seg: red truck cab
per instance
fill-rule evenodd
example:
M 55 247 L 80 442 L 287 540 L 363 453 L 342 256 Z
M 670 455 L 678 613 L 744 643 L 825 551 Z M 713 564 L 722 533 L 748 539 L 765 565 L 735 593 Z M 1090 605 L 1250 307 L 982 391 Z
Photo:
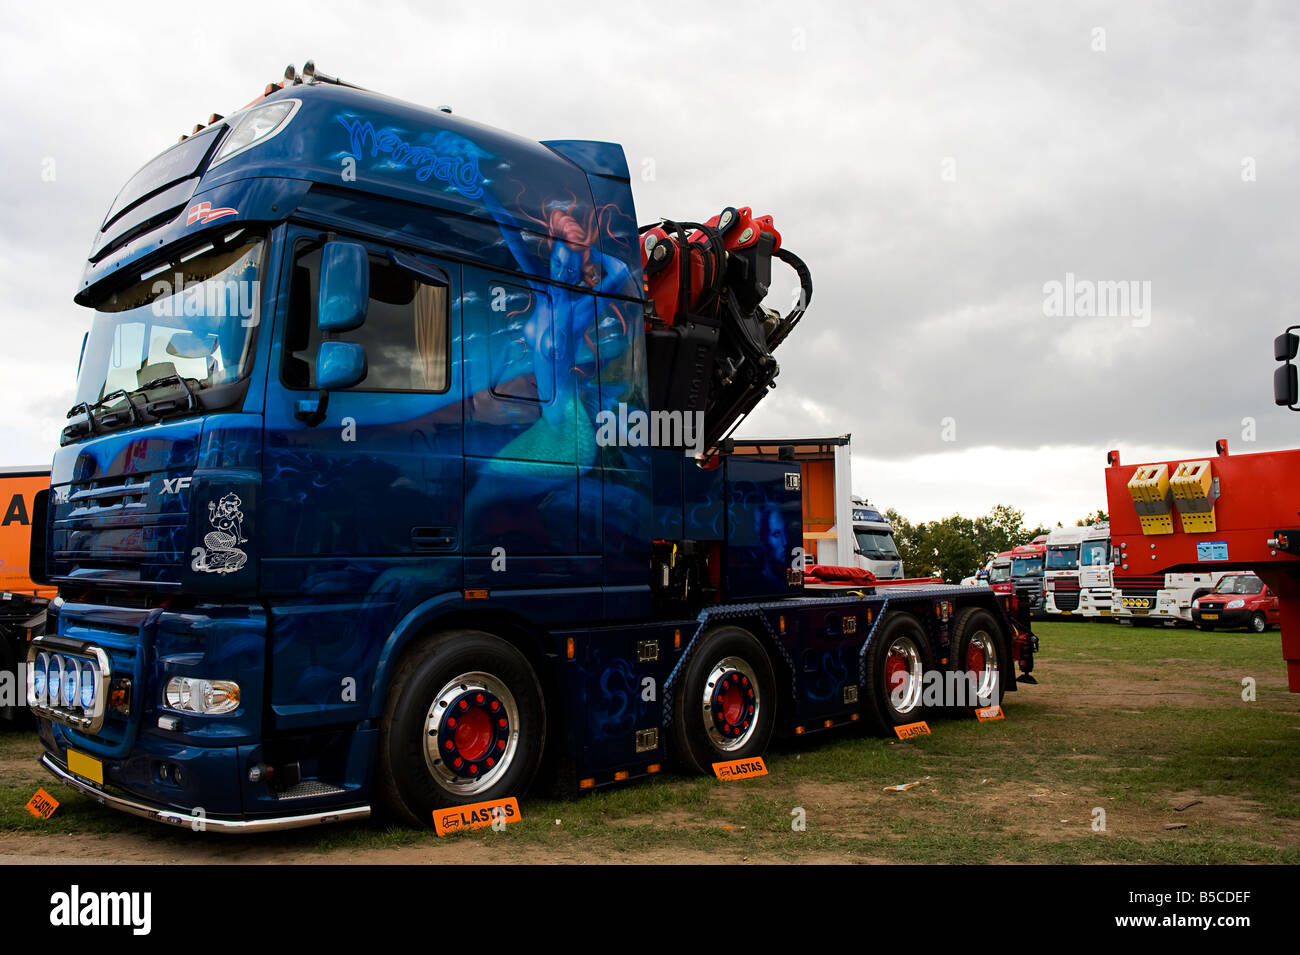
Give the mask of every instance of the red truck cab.
M 1260 633 L 1280 622 L 1278 598 L 1252 571 L 1225 575 L 1210 593 L 1194 599 L 1191 612 L 1194 624 L 1202 630 L 1247 628 Z
M 994 593 L 1007 594 L 1012 594 L 1012 552 L 1008 551 L 997 554 L 990 564 L 987 581 Z

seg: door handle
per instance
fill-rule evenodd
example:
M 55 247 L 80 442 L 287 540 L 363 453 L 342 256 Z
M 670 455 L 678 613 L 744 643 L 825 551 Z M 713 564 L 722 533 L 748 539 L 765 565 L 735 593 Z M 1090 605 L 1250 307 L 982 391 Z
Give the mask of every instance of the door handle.
M 411 534 L 411 543 L 418 550 L 438 550 L 453 548 L 456 542 L 456 528 L 427 526 L 412 527 Z

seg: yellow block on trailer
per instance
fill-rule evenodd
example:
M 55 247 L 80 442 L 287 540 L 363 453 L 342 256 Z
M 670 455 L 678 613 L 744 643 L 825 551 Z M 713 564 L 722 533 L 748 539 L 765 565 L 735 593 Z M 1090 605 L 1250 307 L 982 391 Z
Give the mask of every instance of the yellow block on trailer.
M 1135 471 L 1127 486 L 1145 535 L 1173 534 L 1172 499 L 1167 465 L 1141 465 Z
M 1170 480 L 1170 488 L 1181 519 L 1184 532 L 1189 533 L 1215 532 L 1217 526 L 1214 506 L 1218 495 L 1217 482 L 1213 476 L 1212 463 L 1208 460 L 1181 462 Z

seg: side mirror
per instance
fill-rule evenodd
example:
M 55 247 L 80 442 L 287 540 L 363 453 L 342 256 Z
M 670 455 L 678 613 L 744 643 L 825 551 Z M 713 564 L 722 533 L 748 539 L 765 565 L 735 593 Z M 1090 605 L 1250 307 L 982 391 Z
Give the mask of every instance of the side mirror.
M 340 390 L 353 386 L 363 380 L 367 373 L 367 364 L 364 348 L 358 343 L 330 340 L 320 343 L 317 359 L 317 387 L 323 391 Z
M 1297 369 L 1295 365 L 1288 363 L 1274 370 L 1274 388 L 1275 404 L 1281 406 L 1294 406 L 1300 398 L 1297 380 Z
M 343 332 L 359 328 L 365 320 L 369 299 L 369 262 L 367 250 L 359 243 L 331 239 L 322 249 L 318 299 L 317 322 L 322 332 Z
M 367 373 L 367 364 L 364 349 L 360 344 L 334 340 L 328 340 L 321 343 L 317 355 L 316 378 L 319 391 L 316 397 L 299 399 L 295 406 L 295 417 L 313 427 L 320 424 L 326 416 L 330 391 L 351 387 L 364 379 Z
M 1282 367 L 1276 369 L 1274 373 L 1274 396 L 1276 405 L 1290 407 L 1294 409 L 1300 396 L 1297 386 L 1297 369 L 1293 362 L 1300 347 L 1300 336 L 1294 333 L 1299 326 L 1292 326 L 1276 338 L 1274 344 L 1275 360 L 1284 363 Z

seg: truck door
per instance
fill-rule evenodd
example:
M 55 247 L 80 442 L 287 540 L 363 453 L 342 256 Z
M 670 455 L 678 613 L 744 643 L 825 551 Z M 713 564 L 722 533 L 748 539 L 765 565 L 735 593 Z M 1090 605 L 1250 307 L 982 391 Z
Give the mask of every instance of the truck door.
M 382 642 L 416 601 L 462 588 L 463 423 L 460 360 L 460 266 L 368 243 L 370 300 L 364 323 L 355 330 L 325 336 L 362 344 L 368 370 L 358 385 L 329 393 L 322 421 L 313 424 L 300 413 L 299 401 L 316 398 L 316 355 L 322 339 L 316 320 L 322 242 L 316 233 L 291 235 L 282 275 L 278 329 L 268 374 L 261 541 L 263 594 L 274 598 L 271 703 L 279 726 L 305 725 L 320 719 L 361 718 L 368 702 L 369 672 Z
M 465 450 L 465 587 L 533 591 L 531 598 L 516 594 L 516 607 L 526 598 L 541 602 L 527 608 L 534 619 L 600 612 L 602 489 L 595 429 L 582 378 L 595 368 L 580 368 L 584 347 L 590 350 L 595 326 L 595 298 L 537 281 L 526 281 L 467 266 L 464 270 Z M 562 598 L 545 595 L 562 589 L 569 592 Z

